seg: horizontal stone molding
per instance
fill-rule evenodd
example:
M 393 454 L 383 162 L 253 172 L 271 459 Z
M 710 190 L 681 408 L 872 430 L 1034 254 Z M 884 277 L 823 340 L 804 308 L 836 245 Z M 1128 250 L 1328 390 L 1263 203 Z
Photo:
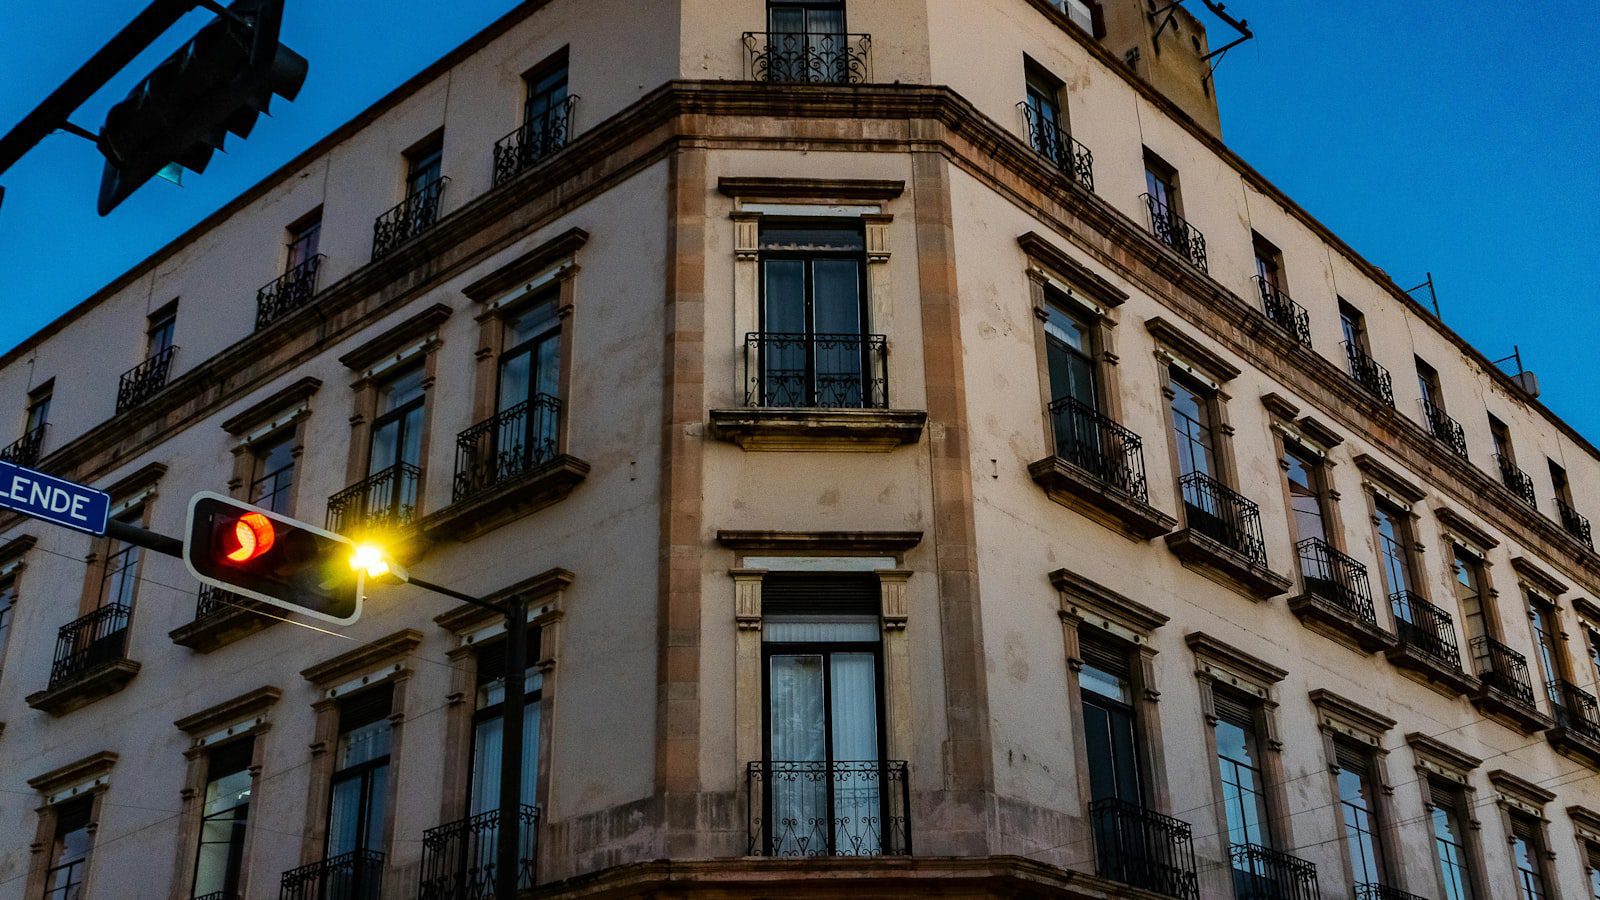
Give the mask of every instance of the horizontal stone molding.
M 801 409 L 748 407 L 710 410 L 709 429 L 713 437 L 733 443 L 745 450 L 781 451 L 885 452 L 920 441 L 928 415 L 922 410 L 809 408 Z

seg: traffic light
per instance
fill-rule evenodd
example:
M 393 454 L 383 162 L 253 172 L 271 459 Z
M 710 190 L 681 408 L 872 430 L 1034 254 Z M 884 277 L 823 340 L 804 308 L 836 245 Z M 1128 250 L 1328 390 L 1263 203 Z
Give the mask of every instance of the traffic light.
M 214 151 L 222 148 L 228 132 L 246 138 L 260 113 L 267 111 L 273 93 L 292 101 L 307 78 L 308 62 L 278 41 L 285 0 L 235 0 L 223 14 L 201 28 L 194 38 L 162 62 L 121 101 L 110 108 L 99 134 L 99 147 L 106 159 L 97 206 L 102 217 L 170 163 L 203 173 Z
M 185 563 L 196 579 L 206 584 L 310 616 L 346 626 L 360 617 L 363 580 L 350 566 L 354 543 L 339 535 L 209 491 L 196 494 L 190 502 L 183 549 Z

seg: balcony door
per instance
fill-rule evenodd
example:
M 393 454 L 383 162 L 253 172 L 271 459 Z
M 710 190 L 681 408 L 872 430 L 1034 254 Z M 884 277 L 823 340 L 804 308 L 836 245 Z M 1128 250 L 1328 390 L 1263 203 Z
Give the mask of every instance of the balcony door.
M 559 402 L 561 357 L 561 324 L 557 314 L 557 296 L 552 293 L 533 301 L 504 319 L 497 389 L 496 480 L 513 477 L 547 459 L 555 453 L 557 407 Z
M 379 388 L 369 446 L 368 481 L 364 499 L 364 517 L 370 521 L 389 519 L 405 522 L 416 507 L 422 440 L 425 393 L 423 388 L 424 372 L 422 366 L 415 366 L 393 377 Z
M 331 783 L 326 848 L 327 859 L 359 851 L 382 852 L 383 830 L 387 810 L 390 757 L 392 689 L 387 685 L 354 696 L 341 707 L 335 762 L 336 769 Z M 359 873 L 364 869 L 356 865 L 350 871 Z M 351 897 L 372 895 L 351 892 Z
M 500 810 L 503 724 L 505 693 L 505 646 L 502 640 L 478 653 L 476 710 L 473 717 L 473 743 L 468 800 L 468 816 L 475 817 Z M 542 674 L 530 667 L 525 674 L 520 801 L 525 808 L 537 805 L 540 742 Z M 470 826 L 456 844 L 458 873 L 482 875 L 485 897 L 493 890 L 488 878 L 496 866 L 498 817 L 494 828 Z M 521 875 L 524 887 L 531 887 L 535 821 L 526 813 L 519 821 L 519 847 L 524 869 Z M 529 628 L 528 647 L 539 647 L 539 629 Z
M 768 80 L 780 82 L 845 82 L 848 76 L 849 56 L 846 45 L 844 0 L 768 0 Z
M 761 237 L 762 296 L 760 348 L 760 401 L 766 406 L 859 408 L 872 405 L 877 393 L 866 331 L 864 235 L 858 226 L 820 225 L 786 225 L 764 228 Z
M 1114 800 L 1139 807 L 1145 805 L 1138 763 L 1136 729 L 1132 703 L 1134 690 L 1128 655 L 1120 648 L 1096 641 L 1084 640 L 1080 649 L 1084 663 L 1078 675 L 1083 709 L 1083 731 L 1092 802 Z M 1096 818 L 1096 832 L 1102 831 L 1101 819 Z

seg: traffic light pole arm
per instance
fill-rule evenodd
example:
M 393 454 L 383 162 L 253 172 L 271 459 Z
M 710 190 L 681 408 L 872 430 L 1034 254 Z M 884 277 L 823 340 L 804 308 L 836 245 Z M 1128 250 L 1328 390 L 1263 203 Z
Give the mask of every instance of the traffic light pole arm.
M 406 583 L 482 608 L 487 609 L 504 616 L 511 613 L 507 606 L 478 598 L 407 574 Z
M 179 558 L 183 558 L 183 541 L 117 520 L 112 519 L 107 522 L 106 535 L 123 543 L 141 547 L 162 554 Z

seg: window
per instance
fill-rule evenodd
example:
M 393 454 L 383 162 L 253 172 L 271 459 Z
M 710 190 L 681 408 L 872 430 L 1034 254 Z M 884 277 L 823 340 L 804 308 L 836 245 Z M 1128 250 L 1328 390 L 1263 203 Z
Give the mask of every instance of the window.
M 1527 598 L 1529 619 L 1535 642 L 1536 658 L 1539 668 L 1542 682 L 1552 686 L 1550 692 L 1553 703 L 1560 703 L 1552 683 L 1565 679 L 1565 671 L 1562 664 L 1560 643 L 1556 634 L 1555 609 L 1550 603 L 1530 593 Z
M 17 580 L 14 574 L 0 576 L 0 672 L 3 672 L 9 632 L 13 620 L 18 593 Z
M 84 882 L 90 859 L 93 841 L 91 826 L 93 796 L 84 796 L 62 804 L 56 808 L 56 824 L 49 857 L 44 900 L 81 900 Z
M 1059 295 L 1052 289 L 1047 289 L 1046 317 L 1045 326 L 1047 363 L 1051 397 L 1054 402 L 1069 397 L 1091 410 L 1097 410 L 1099 406 L 1096 384 L 1092 325 L 1057 301 Z
M 1566 469 L 1552 460 L 1547 460 L 1548 467 L 1552 483 L 1558 503 L 1565 504 L 1569 509 L 1572 505 L 1572 495 Z
M 1364 319 L 1364 315 L 1342 299 L 1339 299 L 1339 309 L 1342 334 L 1348 351 L 1353 355 L 1370 356 Z
M 1336 778 L 1342 822 L 1353 882 L 1358 885 L 1380 885 L 1384 883 L 1381 841 L 1377 832 L 1377 793 L 1370 759 L 1366 751 L 1338 741 L 1335 745 L 1337 772 Z
M 253 462 L 248 497 L 250 503 L 287 515 L 293 513 L 293 490 L 296 461 L 296 431 L 289 429 L 252 448 Z
M 1092 36 L 1099 38 L 1104 35 L 1104 26 L 1100 23 L 1101 11 L 1100 4 L 1094 0 L 1050 0 L 1052 5 L 1066 15 L 1076 25 Z
M 1441 900 L 1473 900 L 1475 894 L 1468 862 L 1467 833 L 1462 812 L 1465 807 L 1460 788 L 1431 780 L 1428 784 L 1429 809 L 1436 859 L 1443 889 Z
M 498 809 L 502 753 L 502 723 L 505 695 L 505 644 L 502 640 L 480 651 L 478 657 L 476 708 L 473 718 L 473 746 L 469 793 L 469 816 Z M 530 665 L 525 674 L 525 692 L 522 776 L 522 802 L 528 806 L 536 803 L 539 756 L 542 675 Z M 527 646 L 531 649 L 540 647 L 538 628 L 530 628 Z M 493 862 L 493 846 L 484 848 L 489 855 L 487 862 Z
M 1410 561 L 1411 546 L 1414 542 L 1411 535 L 1410 514 L 1391 505 L 1382 499 L 1374 498 L 1374 506 L 1382 573 L 1387 591 L 1391 595 L 1413 589 Z
M 1165 214 L 1181 213 L 1181 207 L 1176 170 L 1147 149 L 1145 155 L 1145 174 L 1147 191 L 1159 213 Z
M 768 80 L 782 82 L 845 82 L 850 63 L 848 50 L 845 46 L 845 0 L 768 0 Z
M 420 150 L 413 153 L 408 157 L 407 188 L 408 197 L 421 195 L 440 179 L 442 170 L 442 140 L 436 139 L 429 142 Z
M 254 748 L 254 738 L 243 738 L 212 750 L 208 755 L 206 784 L 192 897 L 235 897 L 240 888 L 247 825 L 252 792 L 251 766 Z
M 1274 294 L 1285 289 L 1283 274 L 1282 254 L 1277 247 L 1258 234 L 1252 232 L 1256 275 L 1259 280 L 1263 293 Z
M 1053 161 L 1060 163 L 1070 158 L 1070 149 L 1063 146 L 1064 118 L 1061 100 L 1062 85 L 1060 81 L 1030 60 L 1025 67 L 1025 88 L 1024 111 L 1029 129 L 1030 142 L 1035 150 Z
M 1229 846 L 1235 848 L 1247 846 L 1271 847 L 1273 843 L 1265 787 L 1265 778 L 1254 703 L 1242 696 L 1214 687 L 1215 721 L 1214 732 Z M 1258 869 L 1257 856 L 1232 853 L 1236 891 L 1241 896 L 1255 896 L 1253 885 L 1264 874 Z
M 1294 536 L 1297 541 L 1316 540 L 1326 541 L 1328 536 L 1325 512 L 1322 464 L 1320 460 L 1292 446 L 1286 446 L 1283 459 L 1288 481 Z
M 307 263 L 318 255 L 322 220 L 321 210 L 318 209 L 308 217 L 293 225 L 288 230 L 288 237 L 286 263 L 285 271 L 292 271 Z
M 535 299 L 519 311 L 505 317 L 497 387 L 497 411 L 502 414 L 502 424 L 496 438 L 502 454 L 521 448 L 531 463 L 548 458 L 556 449 L 556 408 L 560 393 L 561 347 L 561 322 L 557 313 L 558 295 L 552 292 Z
M 1585 647 L 1590 665 L 1590 675 L 1596 686 L 1600 686 L 1600 631 L 1596 631 L 1594 627 L 1585 622 L 1581 629 L 1585 636 Z M 0 643 L 0 653 L 3 653 L 3 643 Z M 0 597 L 3 597 L 3 588 L 0 588 Z
M 871 344 L 866 335 L 864 236 L 859 226 L 819 225 L 767 225 L 761 230 L 761 398 L 764 405 L 786 407 L 862 407 L 876 404 Z
M 1139 806 L 1144 804 L 1138 761 L 1136 728 L 1133 708 L 1134 690 L 1129 656 L 1126 647 L 1084 631 L 1080 643 L 1083 665 L 1079 673 L 1083 713 L 1083 732 L 1091 789 L 1091 801 L 1115 799 Z
M 30 392 L 26 412 L 24 434 L 32 434 L 42 428 L 48 423 L 53 394 L 53 379 L 45 385 Z
M 524 126 L 531 132 L 548 134 L 555 129 L 565 131 L 565 104 L 568 94 L 568 68 L 564 50 L 560 59 L 536 72 L 525 76 Z
M 1172 392 L 1170 411 L 1177 451 L 1180 474 L 1185 476 L 1196 473 L 1216 477 L 1216 462 L 1213 426 L 1212 396 L 1209 390 L 1189 380 L 1176 370 L 1172 371 L 1170 384 Z
M 1436 411 L 1442 413 L 1444 409 L 1441 386 L 1437 370 L 1420 358 L 1414 358 L 1420 393 L 1425 409 L 1430 416 Z
M 1464 630 L 1470 646 L 1476 639 L 1493 636 L 1487 618 L 1482 587 L 1483 581 L 1481 560 L 1458 545 L 1453 552 L 1453 566 L 1455 577 L 1455 593 L 1460 609 Z
M 385 685 L 355 695 L 341 704 L 334 774 L 331 783 L 326 849 L 327 859 L 358 850 L 381 851 L 383 825 L 387 808 L 388 774 L 390 758 L 392 686 Z
M 1495 453 L 1504 465 L 1509 464 L 1514 465 L 1515 460 L 1509 428 L 1500 420 L 1491 414 L 1488 417 L 1488 422 Z
M 1510 813 L 1512 859 L 1515 871 L 1518 900 L 1547 900 L 1541 858 L 1544 851 L 1540 823 L 1520 814 Z
M 112 539 L 108 542 L 101 592 L 101 605 L 106 606 L 118 604 L 131 608 L 135 597 L 142 550 L 137 546 Z M 116 516 L 117 521 L 136 526 L 143 525 L 143 508 L 135 507 Z
M 1585 867 L 1591 897 L 1595 900 L 1600 900 L 1600 847 L 1584 841 Z M 1455 898 L 1446 898 L 1446 900 L 1455 900 Z
M 173 348 L 177 310 L 175 301 L 150 317 L 147 330 L 147 358 L 155 358 Z
M 425 394 L 423 387 L 424 368 L 415 366 L 391 378 L 378 388 L 376 415 L 372 426 L 369 450 L 368 475 L 375 475 L 401 465 L 417 466 L 420 462 L 422 442 L 422 425 Z

